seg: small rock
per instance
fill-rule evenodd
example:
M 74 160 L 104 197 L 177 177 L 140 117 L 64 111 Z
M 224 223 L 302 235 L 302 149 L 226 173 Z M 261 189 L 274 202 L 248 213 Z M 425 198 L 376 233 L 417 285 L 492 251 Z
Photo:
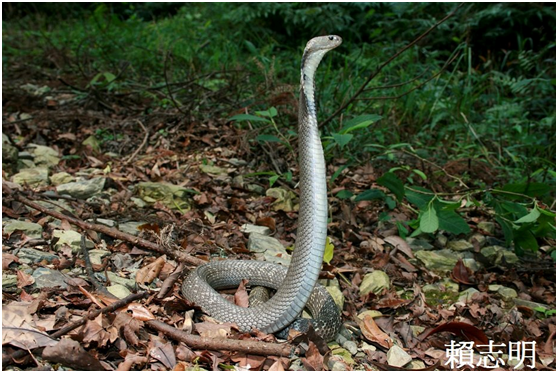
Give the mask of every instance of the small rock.
M 54 260 L 60 258 L 56 255 L 31 248 L 21 248 L 16 254 L 22 263 L 28 264 L 33 263 L 39 263 L 44 260 L 50 263 Z
M 405 369 L 412 370 L 424 370 L 426 367 L 423 361 L 419 360 L 413 360 L 405 366 Z
M 244 224 L 240 229 L 241 232 L 250 234 L 253 233 L 257 233 L 263 235 L 269 236 L 272 232 L 268 227 L 264 226 L 259 226 L 251 224 Z
M 442 248 L 446 248 L 446 247 L 448 240 L 448 239 L 443 233 L 439 232 L 436 237 L 436 241 L 435 242 L 437 247 Z
M 453 269 L 459 258 L 454 251 L 446 249 L 441 250 L 429 251 L 424 250 L 418 251 L 414 254 L 429 270 L 440 271 L 450 271 Z
M 402 367 L 412 361 L 411 356 L 400 347 L 394 344 L 387 353 L 387 360 L 389 365 L 398 367 Z
M 469 303 L 471 301 L 472 295 L 479 292 L 477 289 L 473 288 L 468 288 L 460 293 L 458 300 L 461 302 L 465 303 Z
M 495 224 L 494 222 L 482 221 L 483 222 L 479 222 L 477 225 L 478 228 L 483 230 L 492 235 L 495 233 Z
M 59 194 L 66 194 L 79 199 L 87 199 L 91 197 L 96 194 L 100 193 L 103 189 L 105 184 L 106 179 L 103 177 L 96 177 L 96 178 L 63 184 L 57 186 L 56 189 Z
M 463 258 L 463 264 L 474 272 L 479 271 L 481 268 L 481 266 L 475 259 L 471 258 Z
M 52 186 L 53 185 L 57 186 L 63 184 L 69 183 L 74 181 L 75 179 L 73 176 L 68 173 L 64 172 L 54 173 L 50 178 Z
M 12 181 L 20 185 L 28 185 L 32 187 L 45 186 L 49 184 L 48 172 L 47 168 L 37 168 L 27 168 L 23 169 L 12 177 Z
M 491 284 L 489 285 L 488 286 L 488 291 L 492 292 L 496 292 L 497 291 L 502 287 L 504 286 L 497 284 Z
M 341 346 L 351 353 L 351 355 L 355 355 L 358 351 L 358 347 L 356 343 L 353 341 L 347 341 Z
M 265 188 L 260 185 L 256 184 L 247 184 L 245 188 L 249 191 L 260 195 L 264 195 L 265 193 Z
M 256 259 L 263 260 L 287 266 L 290 264 L 291 257 L 281 243 L 275 238 L 256 233 L 251 233 L 248 240 L 248 249 L 256 254 Z
M 31 238 L 42 238 L 42 230 L 43 232 L 42 226 L 36 223 L 14 220 L 10 220 L 4 227 L 4 233 L 11 233 L 17 230 L 21 231 L 27 236 Z
M 3 132 L 2 137 L 2 170 L 11 174 L 17 172 L 18 156 L 18 149 L 12 145 L 8 137 Z
M 140 231 L 138 227 L 144 224 L 145 224 L 145 222 L 141 222 L 131 221 L 129 222 L 123 223 L 119 223 L 118 227 L 120 231 L 136 236 L 140 233 Z
M 354 359 L 352 358 L 352 354 L 347 349 L 339 347 L 331 351 L 332 355 L 338 356 L 348 365 L 353 365 L 354 363 Z
M 17 287 L 17 275 L 2 274 L 2 289 L 14 288 Z
M 362 342 L 361 349 L 364 351 L 368 350 L 371 351 L 376 351 L 377 349 L 376 347 L 365 342 Z
M 501 286 L 497 291 L 497 293 L 501 296 L 503 300 L 508 301 L 515 299 L 518 295 L 516 291 L 514 289 L 507 287 Z
M 98 224 L 102 224 L 109 227 L 114 227 L 116 226 L 116 222 L 113 220 L 107 219 L 97 218 L 96 221 Z
M 101 265 L 102 263 L 102 258 L 111 254 L 109 251 L 100 249 L 91 249 L 93 250 L 89 250 L 89 254 L 90 258 L 92 264 L 97 265 Z
M 240 167 L 240 166 L 244 166 L 248 164 L 248 162 L 244 160 L 235 158 L 231 158 L 230 157 L 229 162 L 235 166 Z
M 55 166 L 59 163 L 60 159 L 57 151 L 49 147 L 41 145 L 33 144 L 29 144 L 28 148 L 30 152 L 34 155 L 34 163 L 38 166 L 47 168 Z
M 447 246 L 450 249 L 456 251 L 468 251 L 473 249 L 473 245 L 469 242 L 465 240 L 458 240 L 454 241 L 450 241 Z
M 161 182 L 142 182 L 135 185 L 134 190 L 134 194 L 140 198 L 149 205 L 152 205 L 158 202 L 171 209 L 186 211 L 190 211 L 192 204 L 191 195 L 196 193 L 196 191 L 172 184 Z
M 390 280 L 388 275 L 384 271 L 376 270 L 371 273 L 365 275 L 360 286 L 360 295 L 363 296 L 368 294 L 372 292 L 376 294 L 380 294 L 384 289 L 389 289 L 390 285 Z
M 222 168 L 214 165 L 210 165 L 200 164 L 199 169 L 203 172 L 210 175 L 217 176 L 224 176 L 228 174 L 230 172 L 232 172 L 232 169 Z
M 508 264 L 514 264 L 519 262 L 519 258 L 515 254 L 504 247 L 496 245 L 492 245 L 494 246 L 489 246 L 482 248 L 480 252 L 484 256 L 494 264 L 503 264 L 504 262 Z
M 60 230 L 54 229 L 52 235 L 53 238 L 58 238 L 58 241 L 54 245 L 55 250 L 60 249 L 63 245 L 67 245 L 72 248 L 72 252 L 76 253 L 80 251 L 81 234 L 75 231 L 67 230 Z M 86 238 L 86 248 L 94 248 L 94 243 Z
M 35 270 L 32 275 L 35 280 L 34 286 L 39 289 L 44 288 L 52 288 L 59 287 L 65 289 L 68 287 L 66 283 L 66 277 L 60 272 L 56 270 L 41 267 Z
M 512 301 L 518 306 L 524 306 L 530 308 L 534 310 L 538 308 L 545 310 L 545 311 L 550 309 L 548 305 L 540 303 L 530 301 L 521 299 L 522 298 L 516 298 Z
M 118 284 L 115 284 L 108 287 L 107 288 L 108 291 L 115 296 L 121 299 L 131 294 L 130 290 L 126 287 L 122 285 Z
M 288 369 L 292 371 L 305 371 L 306 369 L 303 364 L 301 360 L 301 358 L 295 358 L 291 363 Z
M 111 283 L 115 284 L 119 284 L 125 286 L 130 289 L 132 289 L 132 290 L 136 288 L 136 282 L 134 279 L 121 277 L 116 274 L 112 272 L 107 272 L 108 277 Z
M 427 241 L 422 239 L 412 238 L 407 238 L 406 240 L 409 245 L 413 251 L 426 250 L 431 250 L 435 247 L 432 245 Z
M 486 236 L 476 233 L 478 234 L 473 234 L 469 239 L 469 241 L 474 247 L 473 242 L 475 242 L 475 240 L 480 248 L 485 247 L 487 240 Z

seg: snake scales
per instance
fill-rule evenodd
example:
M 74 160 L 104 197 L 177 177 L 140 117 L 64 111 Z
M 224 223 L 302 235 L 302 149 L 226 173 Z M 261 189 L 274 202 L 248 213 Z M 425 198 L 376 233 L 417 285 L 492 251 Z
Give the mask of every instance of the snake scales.
M 183 296 L 220 321 L 236 323 L 242 331 L 249 331 L 254 328 L 270 333 L 282 330 L 293 323 L 304 323 L 298 318 L 304 308 L 309 310 L 313 318 L 311 322 L 315 330 L 326 340 L 334 339 L 341 323 L 340 311 L 325 288 L 317 283 L 323 257 L 327 233 L 328 204 L 327 197 L 325 163 L 322 146 L 319 135 L 316 113 L 314 74 L 325 53 L 341 44 L 342 38 L 332 35 L 313 38 L 307 43 L 302 59 L 298 125 L 299 129 L 300 203 L 296 244 L 289 267 L 258 261 L 238 261 L 230 260 L 210 262 L 195 269 L 185 278 L 182 287 Z M 263 304 L 247 308 L 237 306 L 227 301 L 213 289 L 236 287 L 242 279 L 247 279 L 252 286 L 263 286 L 276 289 L 275 295 Z

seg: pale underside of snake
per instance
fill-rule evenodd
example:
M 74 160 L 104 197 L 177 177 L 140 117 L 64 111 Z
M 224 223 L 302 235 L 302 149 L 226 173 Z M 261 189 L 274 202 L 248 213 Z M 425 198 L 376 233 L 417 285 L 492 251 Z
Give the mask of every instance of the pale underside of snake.
M 242 332 L 256 329 L 269 333 L 280 331 L 294 323 L 304 324 L 299 317 L 304 308 L 308 309 L 312 315 L 311 325 L 326 340 L 334 339 L 341 324 L 340 311 L 327 290 L 317 282 L 322 263 L 327 234 L 328 209 L 325 162 L 318 127 L 316 112 L 314 74 L 325 53 L 341 44 L 342 40 L 339 36 L 331 35 L 313 38 L 307 43 L 302 59 L 298 126 L 299 130 L 300 206 L 295 247 L 289 268 L 275 264 L 258 261 L 238 261 L 232 260 L 214 261 L 196 268 L 183 280 L 182 293 L 185 298 L 201 307 L 206 312 L 219 321 L 236 323 Z M 264 286 L 277 290 L 268 301 L 256 306 L 246 308 L 237 306 L 226 300 L 214 289 L 230 288 L 238 285 L 245 278 L 251 286 Z

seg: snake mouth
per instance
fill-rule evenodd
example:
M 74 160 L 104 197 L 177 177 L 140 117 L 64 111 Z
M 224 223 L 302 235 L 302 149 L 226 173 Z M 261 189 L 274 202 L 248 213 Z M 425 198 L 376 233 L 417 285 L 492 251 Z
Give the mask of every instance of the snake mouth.
M 342 42 L 342 38 L 337 35 L 328 35 L 316 37 L 312 39 L 308 42 L 306 46 L 306 50 L 311 51 L 328 51 L 333 49 L 339 46 Z

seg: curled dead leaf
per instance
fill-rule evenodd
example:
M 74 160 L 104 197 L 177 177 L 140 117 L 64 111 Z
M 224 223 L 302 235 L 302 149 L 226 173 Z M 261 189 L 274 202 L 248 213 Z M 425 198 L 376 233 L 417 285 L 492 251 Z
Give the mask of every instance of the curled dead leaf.
M 381 330 L 370 315 L 365 315 L 362 320 L 357 317 L 356 320 L 364 336 L 368 341 L 377 343 L 389 350 L 393 344 L 391 338 L 386 333 Z

